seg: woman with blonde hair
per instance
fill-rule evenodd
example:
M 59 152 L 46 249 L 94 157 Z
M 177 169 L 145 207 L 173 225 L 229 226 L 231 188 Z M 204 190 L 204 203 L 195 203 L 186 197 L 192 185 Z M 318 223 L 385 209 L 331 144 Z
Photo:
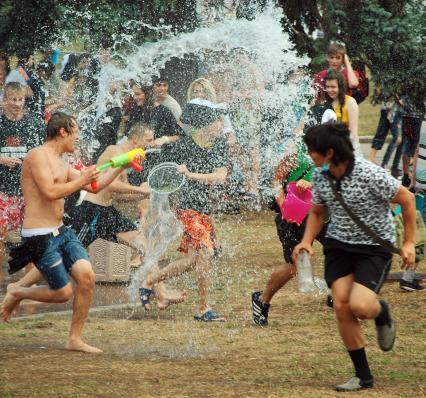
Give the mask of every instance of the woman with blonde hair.
M 217 95 L 212 83 L 208 79 L 204 78 L 198 78 L 191 83 L 188 89 L 187 94 L 187 103 L 196 98 L 199 98 L 207 100 L 213 103 L 217 103 Z

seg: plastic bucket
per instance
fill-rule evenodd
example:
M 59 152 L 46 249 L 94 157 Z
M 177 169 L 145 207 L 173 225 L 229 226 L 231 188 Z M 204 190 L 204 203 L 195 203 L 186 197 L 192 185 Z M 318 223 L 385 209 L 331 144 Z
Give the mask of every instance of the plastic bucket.
M 312 206 L 312 193 L 310 189 L 307 189 L 302 192 L 299 192 L 296 187 L 296 182 L 292 182 L 287 185 L 287 194 L 282 206 L 281 207 L 281 213 L 283 219 L 290 222 L 294 222 L 300 225 L 303 221 L 307 215 Z
M 148 184 L 151 190 L 159 194 L 170 194 L 176 191 L 181 188 L 185 181 L 185 176 L 177 171 L 177 164 L 172 162 L 165 162 L 153 167 L 148 176 Z

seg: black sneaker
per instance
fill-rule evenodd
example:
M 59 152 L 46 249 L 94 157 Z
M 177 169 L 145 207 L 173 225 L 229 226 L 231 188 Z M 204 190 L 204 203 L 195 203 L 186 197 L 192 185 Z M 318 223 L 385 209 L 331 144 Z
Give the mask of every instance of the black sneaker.
M 412 282 L 406 281 L 402 279 L 400 282 L 400 288 L 405 291 L 411 292 L 416 291 L 426 291 L 426 287 L 421 285 L 420 286 L 419 280 L 416 280 L 416 279 Z
M 268 315 L 270 304 L 265 303 L 261 301 L 260 297 L 262 293 L 261 291 L 257 291 L 259 292 L 254 292 L 252 295 L 252 309 L 253 313 L 252 314 L 254 323 L 260 326 L 264 327 L 268 325 Z
M 326 305 L 331 308 L 333 308 L 334 304 L 333 303 L 333 299 L 332 295 L 328 294 L 330 295 L 327 295 L 326 301 Z
M 346 392 L 357 391 L 363 389 L 372 388 L 374 385 L 374 380 L 373 378 L 369 380 L 362 380 L 355 376 L 345 383 L 336 386 L 334 390 L 341 392 Z

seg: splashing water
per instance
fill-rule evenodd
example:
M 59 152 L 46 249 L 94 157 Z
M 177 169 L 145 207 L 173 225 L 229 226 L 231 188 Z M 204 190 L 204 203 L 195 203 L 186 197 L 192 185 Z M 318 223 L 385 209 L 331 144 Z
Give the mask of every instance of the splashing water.
M 151 196 L 150 203 L 142 230 L 136 238 L 134 243 L 138 250 L 144 253 L 144 263 L 133 276 L 128 291 L 129 297 L 131 301 L 136 302 L 138 295 L 138 290 L 141 284 L 153 267 L 157 265 L 160 258 L 166 251 L 170 243 L 180 236 L 182 229 L 181 225 L 170 208 L 169 199 L 169 194 L 152 191 Z
M 228 103 L 230 109 L 235 111 L 233 121 L 240 145 L 247 148 L 252 148 L 258 152 L 263 173 L 267 177 L 261 178 L 257 181 L 266 191 L 269 187 L 268 177 L 282 156 L 282 151 L 277 150 L 277 144 L 295 140 L 292 132 L 308 107 L 308 98 L 312 93 L 310 81 L 301 68 L 307 65 L 309 58 L 297 56 L 287 34 L 283 32 L 281 21 L 283 14 L 281 9 L 269 2 L 252 20 L 236 19 L 235 14 L 227 1 L 221 3 L 225 11 L 219 12 L 205 1 L 199 1 L 198 6 L 200 22 L 203 26 L 192 32 L 177 34 L 153 43 L 146 43 L 138 47 L 133 46 L 135 51 L 131 54 L 114 54 L 123 60 L 124 67 L 111 66 L 109 78 L 113 81 L 127 83 L 131 78 L 147 85 L 167 67 L 167 62 L 175 58 L 182 59 L 189 56 L 197 60 L 198 74 L 211 80 L 217 91 L 218 100 Z M 131 38 L 121 37 L 120 41 L 127 40 L 131 46 Z
M 293 131 L 308 107 L 308 97 L 312 92 L 310 81 L 301 69 L 308 64 L 308 58 L 297 56 L 287 35 L 283 32 L 281 24 L 282 10 L 270 3 L 251 20 L 237 19 L 229 7 L 221 16 L 204 2 L 199 2 L 200 21 L 203 26 L 192 32 L 179 34 L 151 43 L 146 43 L 136 49 L 132 55 L 121 55 L 125 68 L 111 67 L 110 78 L 115 81 L 127 82 L 130 78 L 148 85 L 166 67 L 166 63 L 174 58 L 184 59 L 189 54 L 197 59 L 199 71 L 213 82 L 216 87 L 219 100 L 227 102 L 230 108 L 236 109 L 233 121 L 240 144 L 258 151 L 263 177 L 259 175 L 256 183 L 266 194 L 270 194 L 270 181 L 268 177 L 283 155 L 282 147 L 287 151 L 294 146 L 289 144 L 296 141 Z M 170 209 L 168 195 L 153 192 L 143 229 L 136 244 L 140 246 L 145 254 L 144 264 L 133 276 L 129 289 L 129 295 L 132 301 L 138 296 L 138 288 L 149 272 L 158 262 L 171 242 L 181 234 L 182 230 L 181 226 Z
M 309 79 L 302 70 L 310 60 L 297 55 L 287 34 L 283 32 L 281 21 L 283 17 L 282 10 L 269 1 L 267 5 L 253 13 L 253 20 L 235 19 L 235 2 L 227 1 L 220 2 L 223 7 L 220 11 L 204 0 L 197 5 L 201 27 L 192 32 L 173 35 L 168 27 L 151 27 L 155 31 L 167 32 L 161 40 L 144 44 L 138 47 L 133 44 L 130 35 L 116 39 L 122 43 L 127 42 L 133 51 L 122 53 L 116 52 L 113 56 L 121 60 L 120 66 L 109 63 L 108 80 L 126 85 L 131 78 L 147 85 L 167 67 L 167 62 L 175 58 L 184 59 L 189 56 L 197 62 L 198 74 L 211 80 L 216 89 L 218 102 L 226 102 L 234 115 L 232 121 L 240 146 L 256 150 L 260 163 L 261 175 L 256 176 L 256 183 L 266 196 L 270 193 L 270 177 L 273 169 L 283 156 L 283 149 L 288 150 L 290 142 L 296 141 L 293 131 L 308 107 L 308 100 L 313 91 Z M 170 242 L 178 237 L 182 230 L 170 208 L 168 195 L 153 192 L 143 230 L 139 236 L 139 244 L 145 254 L 145 262 L 133 277 L 129 290 L 130 298 L 135 299 L 140 283 L 165 252 Z M 252 173 L 241 167 L 241 173 Z M 84 114 L 80 114 L 78 120 L 84 120 Z

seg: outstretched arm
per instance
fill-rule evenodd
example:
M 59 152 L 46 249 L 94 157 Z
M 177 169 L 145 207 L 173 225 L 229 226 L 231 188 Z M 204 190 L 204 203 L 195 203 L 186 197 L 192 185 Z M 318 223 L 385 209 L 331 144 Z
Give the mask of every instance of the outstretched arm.
M 217 168 L 211 173 L 204 174 L 202 173 L 194 173 L 190 172 L 184 164 L 177 167 L 177 171 L 183 174 L 190 180 L 195 180 L 208 183 L 222 183 L 226 181 L 227 171 L 226 167 Z
M 102 173 L 91 168 L 87 168 L 81 171 L 77 171 L 71 167 L 69 169 L 69 177 L 68 177 L 70 181 L 77 181 L 82 178 L 82 176 L 92 170 L 96 173 L 96 177 L 90 180 L 90 182 L 86 183 L 78 189 L 83 189 L 89 192 L 94 193 L 98 193 L 107 186 L 111 184 L 120 174 L 125 169 L 121 167 L 115 168 L 111 168 L 106 171 Z M 94 181 L 96 181 L 96 190 L 89 184 Z
M 146 185 L 133 185 L 127 182 L 123 181 L 119 179 L 115 179 L 111 184 L 109 189 L 113 192 L 127 194 L 141 194 L 145 196 L 149 196 L 149 190 Z

